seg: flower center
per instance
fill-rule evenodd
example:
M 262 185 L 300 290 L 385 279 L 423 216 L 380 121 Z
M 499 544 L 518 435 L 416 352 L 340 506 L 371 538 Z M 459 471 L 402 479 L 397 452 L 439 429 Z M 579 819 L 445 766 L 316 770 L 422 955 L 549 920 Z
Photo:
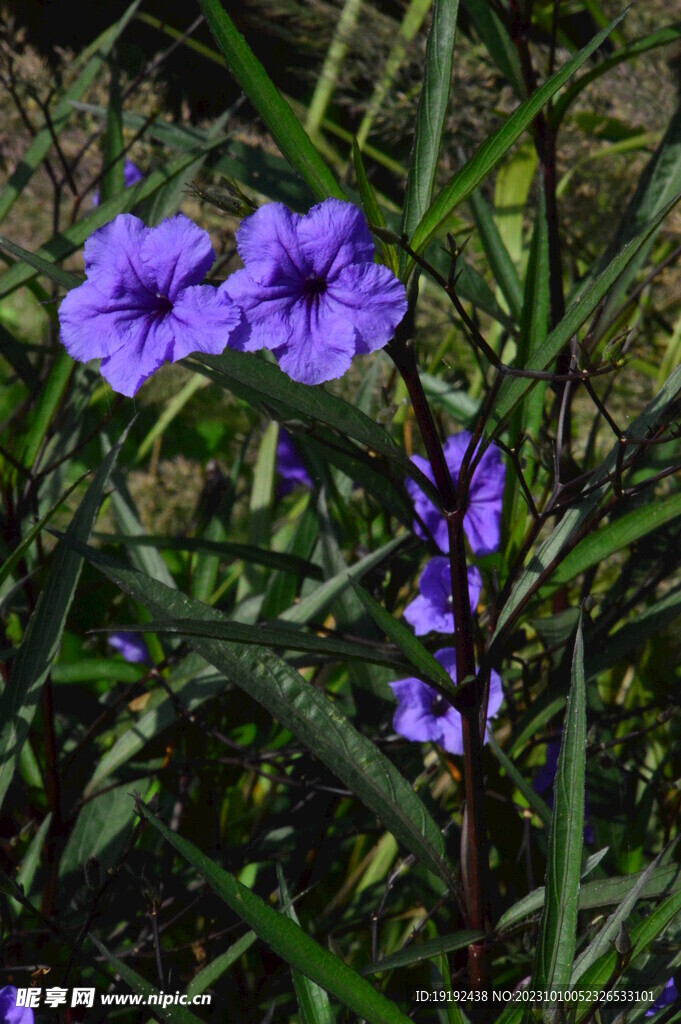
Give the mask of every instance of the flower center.
M 157 291 L 155 295 L 156 301 L 156 307 L 154 311 L 154 316 L 159 317 L 163 317 L 172 311 L 173 307 L 173 303 L 168 297 Z
M 313 299 L 325 293 L 327 289 L 327 282 L 325 278 L 320 276 L 313 272 L 305 278 L 304 285 L 304 293 L 307 298 Z
M 448 702 L 441 694 L 437 694 L 433 700 L 431 707 L 431 714 L 435 717 L 441 717 L 447 714 L 450 707 Z

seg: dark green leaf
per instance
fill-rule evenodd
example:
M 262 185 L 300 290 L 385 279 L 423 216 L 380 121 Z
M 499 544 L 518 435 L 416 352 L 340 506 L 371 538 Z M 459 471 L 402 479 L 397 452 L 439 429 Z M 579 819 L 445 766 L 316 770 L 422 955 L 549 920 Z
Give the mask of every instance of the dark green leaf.
M 58 651 L 66 619 L 81 572 L 83 557 L 72 549 L 70 542 L 86 543 L 95 521 L 104 490 L 126 434 L 110 451 L 97 472 L 54 556 L 48 579 L 41 593 L 13 665 L 12 674 L 0 697 L 0 805 L 4 799 L 35 713 L 40 692 Z
M 553 812 L 548 844 L 545 900 L 532 979 L 532 987 L 545 991 L 553 989 L 560 991 L 569 986 L 575 950 L 583 841 L 586 749 L 586 698 L 582 628 L 580 623 L 577 630 L 572 666 L 572 682 L 567 704 L 563 734 L 556 775 Z
M 293 921 L 269 907 L 264 901 L 230 874 L 210 860 L 193 845 L 169 829 L 143 805 L 139 805 L 139 813 L 155 827 L 172 847 L 199 872 L 217 895 L 281 958 L 332 995 L 369 1024 L 408 1024 L 409 1020 L 400 1010 L 341 960 L 314 941 Z
M 443 858 L 444 844 L 440 831 L 411 787 L 372 742 L 359 733 L 328 698 L 309 684 L 283 661 L 266 651 L 230 642 L 196 638 L 191 640 L 194 650 L 266 708 L 358 795 L 392 833 L 436 873 L 450 882 L 450 871 Z M 90 548 L 78 545 L 89 561 L 130 596 L 170 624 L 181 625 L 184 619 L 200 619 L 210 622 L 220 622 L 222 618 L 217 611 L 138 572 L 116 563 Z
M 249 353 L 242 353 L 228 348 L 218 357 L 195 355 L 188 364 L 219 384 L 245 398 L 257 407 L 274 408 L 282 419 L 298 420 L 302 417 L 323 424 L 385 456 L 414 478 L 427 495 L 440 507 L 441 501 L 437 491 L 425 475 L 419 472 L 403 450 L 384 429 L 350 404 L 319 387 L 311 387 L 293 381 L 276 366 Z
M 288 103 L 282 97 L 223 7 L 219 0 L 198 0 L 215 39 L 225 56 L 228 67 L 259 113 L 283 155 L 306 183 L 315 197 L 320 200 L 332 196 L 345 200 L 345 195 L 299 122 Z
M 485 141 L 475 154 L 450 180 L 437 196 L 415 229 L 411 244 L 417 252 L 423 252 L 430 241 L 445 223 L 451 214 L 481 183 L 497 165 L 526 128 L 530 126 L 540 111 L 553 96 L 600 46 L 625 14 L 621 14 L 609 27 L 600 32 L 581 50 L 516 110 L 496 132 Z
M 453 58 L 456 34 L 459 0 L 435 0 L 426 51 L 423 83 L 419 97 L 410 166 L 406 184 L 401 227 L 402 233 L 411 238 L 428 209 L 435 185 L 445 120 L 450 99 Z M 401 257 L 403 268 L 406 264 L 406 258 Z

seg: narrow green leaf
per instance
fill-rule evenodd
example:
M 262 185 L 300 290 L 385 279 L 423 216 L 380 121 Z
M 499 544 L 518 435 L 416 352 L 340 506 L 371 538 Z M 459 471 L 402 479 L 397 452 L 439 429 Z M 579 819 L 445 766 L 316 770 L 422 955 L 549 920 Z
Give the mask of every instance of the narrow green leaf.
M 320 128 L 336 87 L 349 47 L 351 37 L 358 23 L 363 0 L 345 0 L 342 7 L 322 68 L 317 78 L 313 94 L 309 104 L 305 128 L 312 138 L 315 138 Z
M 600 879 L 582 884 L 579 894 L 579 910 L 587 910 L 620 904 L 627 896 L 640 878 L 638 874 Z M 545 887 L 539 887 L 515 904 L 504 913 L 497 923 L 497 932 L 502 933 L 514 927 L 543 908 L 545 896 Z M 668 864 L 656 869 L 641 893 L 640 899 L 648 899 L 674 892 L 681 892 L 681 865 Z
M 249 503 L 249 539 L 253 547 L 267 548 L 271 546 L 271 526 L 275 492 L 277 453 L 277 442 L 280 428 L 275 420 L 268 424 L 261 438 L 256 461 L 253 472 L 252 485 Z M 237 600 L 241 600 L 252 592 L 260 592 L 264 579 L 263 571 L 247 563 L 245 574 L 241 577 L 237 594 Z
M 391 615 L 380 603 L 376 601 L 359 585 L 353 583 L 353 590 L 363 606 L 367 610 L 378 626 L 397 646 L 422 679 L 437 686 L 438 690 L 445 690 L 453 699 L 457 699 L 457 688 L 446 670 L 418 639 L 410 628 Z
M 322 615 L 331 604 L 354 581 L 360 580 L 370 570 L 384 561 L 408 539 L 406 534 L 393 539 L 375 551 L 365 556 L 349 568 L 345 568 L 335 576 L 327 580 L 318 587 L 280 615 L 280 620 L 293 623 L 304 624 Z
M 480 238 L 481 243 L 494 278 L 507 302 L 511 314 L 516 320 L 520 319 L 523 301 L 523 289 L 514 263 L 504 243 L 492 213 L 480 190 L 476 190 L 470 195 L 468 200 Z
M 325 949 L 312 939 L 293 921 L 269 907 L 264 901 L 230 874 L 210 860 L 193 845 L 169 829 L 143 805 L 138 805 L 139 813 L 155 827 L 172 847 L 199 872 L 217 895 L 281 958 L 332 995 L 369 1024 L 408 1024 L 409 1020 L 397 1007 L 336 956 Z
M 334 1024 L 335 1017 L 325 989 L 319 986 L 300 971 L 292 969 L 293 980 L 302 1020 L 302 1024 Z M 300 927 L 300 923 L 295 908 L 291 902 L 282 867 L 279 861 L 276 866 L 281 901 L 287 905 L 287 909 L 283 910 L 287 917 Z
M 525 99 L 526 90 L 517 50 L 503 23 L 486 0 L 463 0 L 464 6 L 473 23 L 478 34 L 499 69 L 512 86 L 519 99 Z
M 519 608 L 523 606 L 534 589 L 543 581 L 548 578 L 560 562 L 562 552 L 570 540 L 596 511 L 603 497 L 603 493 L 597 489 L 593 495 L 568 509 L 547 540 L 534 552 L 526 568 L 520 573 L 508 599 L 501 610 L 497 622 L 497 627 L 488 652 L 490 657 L 503 641 Z M 628 432 L 631 438 L 646 438 L 661 424 L 667 421 L 669 410 L 681 390 L 681 368 L 676 368 L 654 398 L 630 426 Z M 606 484 L 616 468 L 618 445 L 615 444 L 590 483 L 594 485 Z M 632 444 L 631 453 L 635 450 Z
M 587 660 L 587 675 L 589 679 L 597 677 L 601 673 L 628 658 L 649 639 L 671 625 L 681 614 L 681 588 L 677 587 L 651 606 L 639 612 L 634 618 L 607 636 L 599 635 L 593 651 Z
M 283 661 L 270 653 L 230 642 L 195 638 L 191 645 L 197 653 L 263 706 L 345 782 L 399 840 L 434 872 L 449 882 L 450 872 L 443 858 L 444 844 L 440 831 L 411 787 L 373 743 L 357 731 L 325 695 L 310 685 Z M 170 624 L 180 625 L 184 619 L 200 619 L 210 622 L 220 622 L 222 617 L 217 611 L 150 578 L 110 560 L 91 548 L 77 545 L 88 560 L 125 592 Z
M 310 387 L 293 381 L 276 366 L 249 353 L 242 353 L 228 348 L 218 357 L 195 354 L 187 364 L 253 404 L 266 410 L 274 408 L 281 419 L 298 420 L 302 417 L 327 426 L 381 454 L 414 478 L 424 492 L 440 507 L 441 499 L 436 489 L 424 474 L 419 472 L 403 450 L 384 429 L 350 404 L 319 387 Z
M 31 469 L 48 433 L 63 399 L 75 364 L 65 349 L 60 348 L 57 353 L 49 375 L 34 407 L 20 453 L 20 460 L 26 468 Z
M 257 110 L 283 155 L 306 183 L 315 197 L 320 200 L 331 196 L 345 200 L 345 195 L 288 104 L 283 98 L 221 4 L 219 0 L 199 0 L 201 8 L 218 45 L 225 56 L 228 67 Z
M 254 931 L 249 930 L 209 964 L 196 974 L 187 987 L 187 994 L 192 997 L 205 991 L 209 988 L 239 960 L 252 946 L 259 939 Z
M 542 344 L 533 351 L 523 369 L 544 371 L 550 366 L 569 341 L 594 311 L 618 279 L 679 200 L 677 195 L 632 239 L 621 249 L 609 264 L 574 301 L 563 318 Z M 499 430 L 509 414 L 533 385 L 533 381 L 527 378 L 505 378 L 485 431 L 486 437 L 491 439 Z
M 230 541 L 215 541 L 208 538 L 171 537 L 157 535 L 135 534 L 115 534 L 101 533 L 95 535 L 103 540 L 121 543 L 127 547 L 153 547 L 163 550 L 215 553 L 221 555 L 225 558 L 239 559 L 298 576 L 321 580 L 323 577 L 321 569 L 306 559 L 294 555 Z
M 200 377 L 192 377 L 169 401 L 147 434 L 138 447 L 135 462 L 140 463 L 151 450 L 157 439 L 162 436 L 165 431 L 197 392 L 207 386 L 207 381 Z
M 608 27 L 599 33 L 540 88 L 518 108 L 494 134 L 485 141 L 475 154 L 450 180 L 438 195 L 418 224 L 412 237 L 411 246 L 419 253 L 423 251 L 457 206 L 469 196 L 497 165 L 506 153 L 552 97 L 602 44 L 612 30 L 624 16 L 624 11 Z
M 651 862 L 647 869 L 639 875 L 635 885 L 576 960 L 574 966 L 571 979 L 571 987 L 575 987 L 577 982 L 592 965 L 602 956 L 611 952 L 621 926 L 630 916 L 648 883 L 658 868 L 662 854 Z
M 125 625 L 116 628 L 133 632 L 155 632 L 161 635 L 175 635 L 191 640 L 200 638 L 230 641 L 234 643 L 296 651 L 311 652 L 333 660 L 348 659 L 389 667 L 399 671 L 408 670 L 408 664 L 396 653 L 358 642 L 339 639 L 332 636 L 324 637 L 305 632 L 292 625 L 269 623 L 254 625 L 228 620 L 212 622 L 199 619 L 184 619 L 176 624 L 161 620 Z
M 456 34 L 459 0 L 435 0 L 427 44 L 423 83 L 419 97 L 410 165 L 405 191 L 401 230 L 410 239 L 428 209 L 434 189 L 445 121 L 450 98 L 453 58 Z
M 69 546 L 71 541 L 85 543 L 90 535 L 108 479 L 126 434 L 110 452 L 98 470 L 68 529 L 64 542 L 60 543 L 54 556 L 47 581 L 42 591 L 13 664 L 12 674 L 0 697 L 0 805 L 4 799 L 35 713 L 40 692 L 58 651 L 67 615 L 71 605 L 82 567 L 82 557 Z
M 566 709 L 563 737 L 557 767 L 551 828 L 548 844 L 545 900 L 532 979 L 532 987 L 545 991 L 553 989 L 560 991 L 569 987 L 576 942 L 584 821 L 586 743 L 586 698 L 582 628 L 581 620 L 577 630 L 572 666 L 572 683 Z
M 44 818 L 30 843 L 16 876 L 16 880 L 28 899 L 30 897 L 32 883 L 39 865 L 48 830 L 52 819 L 51 811 Z M 18 915 L 21 910 L 21 904 L 16 900 L 10 897 L 9 901 L 14 913 Z
M 18 245 L 5 237 L 0 235 L 0 249 L 13 256 L 21 262 L 25 262 L 38 272 L 67 290 L 78 287 L 84 279 L 63 269 Z
M 376 198 L 375 193 L 367 176 L 360 148 L 355 137 L 353 141 L 353 158 L 357 183 L 365 215 L 369 224 L 381 227 L 386 227 L 385 218 Z M 397 275 L 399 268 L 399 260 L 395 245 L 379 240 L 380 247 L 384 263 Z
M 670 896 L 658 907 L 633 929 L 630 936 L 632 945 L 630 962 L 636 965 L 639 958 L 655 940 L 659 938 L 672 921 L 681 913 L 681 890 Z M 622 970 L 621 961 L 614 947 L 592 965 L 581 977 L 575 988 L 581 991 L 601 989 L 610 981 L 618 969 Z M 577 1004 L 576 1024 L 585 1018 L 590 1013 L 589 1006 L 584 1002 Z
M 90 939 L 102 955 L 133 992 L 140 994 L 148 1001 L 151 997 L 154 1001 L 154 1015 L 170 1024 L 203 1024 L 202 1020 L 194 1015 L 185 1005 L 180 1004 L 168 1006 L 163 1005 L 164 1001 L 158 990 L 145 979 L 131 968 L 129 964 L 112 954 L 95 935 L 89 933 Z
M 410 946 L 369 965 L 363 971 L 363 975 L 372 975 L 423 962 L 438 956 L 463 949 L 485 937 L 484 933 L 468 930 L 434 938 Z
M 561 586 L 588 569 L 600 564 L 606 559 L 620 550 L 629 548 L 634 543 L 646 535 L 681 516 L 681 495 L 673 494 L 665 498 L 655 498 L 650 500 L 643 506 L 623 514 L 585 538 L 566 557 L 551 578 L 551 586 Z
M 316 543 L 319 531 L 319 521 L 309 499 L 297 522 L 293 536 L 285 553 L 292 561 L 306 563 L 310 572 L 314 569 L 314 578 L 323 579 L 322 569 L 310 561 Z M 304 573 L 294 573 L 281 568 L 270 577 L 261 611 L 262 618 L 277 618 L 288 608 L 294 604 L 295 599 L 299 592 Z
M 109 101 L 107 115 L 107 129 L 104 148 L 104 160 L 105 170 L 101 183 L 100 200 L 105 201 L 124 190 L 125 186 L 124 150 L 125 146 L 123 137 L 122 104 L 119 70 L 115 47 L 109 61 L 110 74 L 109 91 Z
M 19 544 L 12 552 L 10 556 L 0 567 L 0 587 L 13 571 L 15 566 L 23 557 L 37 536 L 46 526 L 56 512 L 85 478 L 85 473 L 65 491 L 45 514 L 25 535 Z
M 618 49 L 582 75 L 566 89 L 564 94 L 560 97 L 554 105 L 551 113 L 551 119 L 554 130 L 558 128 L 569 108 L 583 89 L 619 64 L 657 48 L 677 42 L 681 36 L 681 23 L 674 23 Z
M 551 828 L 551 811 L 547 804 L 524 777 L 507 754 L 500 748 L 493 734 L 490 732 L 488 740 L 489 745 L 506 774 L 523 795 L 531 808 L 538 816 L 547 830 Z
M 416 36 L 434 0 L 410 0 L 396 34 L 394 42 L 368 102 L 366 111 L 357 131 L 357 140 L 359 145 L 363 150 L 375 119 L 382 107 L 398 72 L 405 59 L 408 46 Z

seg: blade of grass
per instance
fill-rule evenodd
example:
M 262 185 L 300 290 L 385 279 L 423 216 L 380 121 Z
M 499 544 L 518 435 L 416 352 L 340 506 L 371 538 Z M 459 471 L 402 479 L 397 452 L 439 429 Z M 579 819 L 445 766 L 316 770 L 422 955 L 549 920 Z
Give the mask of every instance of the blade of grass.
M 283 98 L 221 4 L 219 0 L 199 0 L 201 8 L 218 45 L 225 56 L 228 67 L 257 110 L 283 155 L 306 183 L 315 197 L 320 200 L 332 196 L 344 200 L 345 195 L 288 104 Z

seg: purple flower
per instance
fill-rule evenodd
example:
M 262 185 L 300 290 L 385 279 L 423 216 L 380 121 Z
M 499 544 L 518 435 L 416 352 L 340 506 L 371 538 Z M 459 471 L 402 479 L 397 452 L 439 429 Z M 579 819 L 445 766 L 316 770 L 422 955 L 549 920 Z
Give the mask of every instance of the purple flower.
M 281 478 L 279 488 L 279 495 L 284 496 L 291 492 L 297 485 L 303 485 L 309 488 L 313 487 L 313 482 L 290 435 L 287 431 L 280 429 L 277 450 L 277 470 Z
M 490 445 L 481 458 L 470 483 L 468 505 L 464 520 L 464 529 L 473 553 L 479 556 L 494 552 L 499 548 L 501 536 L 501 519 L 505 474 L 505 468 L 498 448 Z M 449 553 L 449 540 L 446 522 L 442 514 L 421 490 L 415 481 L 408 479 L 406 485 L 417 512 L 432 535 L 439 549 L 444 553 Z M 453 480 L 457 484 L 459 470 L 472 435 L 467 430 L 449 438 L 444 445 L 444 455 Z M 412 460 L 434 484 L 434 477 L 429 462 L 417 454 Z M 418 522 L 413 526 L 417 535 L 427 539 L 426 535 Z
M 398 733 L 410 740 L 435 742 L 452 754 L 463 754 L 461 715 L 435 689 L 416 678 L 406 678 L 390 684 L 399 704 L 393 718 L 393 726 Z M 503 700 L 501 680 L 498 674 L 492 670 L 489 689 L 488 720 L 496 714 Z M 445 648 L 436 652 L 435 656 L 456 683 L 456 648 Z
M 649 1017 L 670 1006 L 679 998 L 679 992 L 675 983 L 674 978 L 670 978 L 666 984 L 665 987 L 658 998 L 646 1012 L 644 1016 Z
M 0 988 L 0 1024 L 34 1024 L 34 1015 L 33 1010 L 29 1007 L 23 1007 L 17 1006 L 17 988 L 11 985 Z
M 405 288 L 389 269 L 374 263 L 374 243 L 362 212 L 353 204 L 330 198 L 312 208 L 307 215 L 298 215 L 279 202 L 265 205 L 244 220 L 237 233 L 238 250 L 246 268 L 233 274 L 222 287 L 227 294 L 244 311 L 245 323 L 230 339 L 230 346 L 246 351 L 268 348 L 274 352 L 282 369 L 294 380 L 311 385 L 338 378 L 347 371 L 354 356 L 380 349 L 391 339 L 407 308 Z
M 210 285 L 199 285 L 216 258 L 207 233 L 181 213 L 151 229 L 134 215 L 122 214 L 90 236 L 84 247 L 87 281 L 67 294 L 59 310 L 62 343 L 74 358 L 83 362 L 101 357 L 101 372 L 117 392 L 131 397 L 164 361 L 174 362 L 196 351 L 218 354 L 225 348 L 231 331 L 239 324 L 241 314 L 228 297 Z
M 557 770 L 561 744 L 560 739 L 547 744 L 545 764 L 536 775 L 532 786 L 540 796 L 546 794 L 545 799 L 548 806 L 553 808 L 553 789 Z M 591 846 L 595 841 L 594 829 L 591 824 L 585 823 L 583 833 L 583 841 Z M 584 818 L 590 817 L 590 810 L 585 797 Z
M 420 595 L 405 608 L 404 617 L 414 629 L 416 635 L 424 635 L 431 631 L 446 632 L 453 632 L 455 627 L 452 605 L 452 592 L 449 559 L 445 557 L 435 557 L 426 566 L 419 580 Z M 482 580 L 479 570 L 473 566 L 468 566 L 469 598 L 472 612 L 476 610 L 479 601 L 482 584 Z
M 130 160 L 126 159 L 124 165 L 124 182 L 125 188 L 130 188 L 136 184 L 144 178 L 143 172 Z M 92 205 L 96 207 L 100 204 L 100 191 L 94 193 L 92 200 Z
M 152 660 L 146 643 L 142 635 L 134 632 L 121 631 L 112 634 L 108 639 L 108 643 L 112 648 L 123 656 L 129 663 L 152 664 Z

